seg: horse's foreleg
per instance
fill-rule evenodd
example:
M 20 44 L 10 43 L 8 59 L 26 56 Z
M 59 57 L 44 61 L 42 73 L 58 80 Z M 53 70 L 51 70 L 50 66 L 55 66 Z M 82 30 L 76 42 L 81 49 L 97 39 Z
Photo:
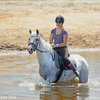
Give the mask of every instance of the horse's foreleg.
M 49 75 L 45 81 L 44 84 L 48 86 L 51 86 L 51 84 L 53 81 L 53 76 L 51 75 Z

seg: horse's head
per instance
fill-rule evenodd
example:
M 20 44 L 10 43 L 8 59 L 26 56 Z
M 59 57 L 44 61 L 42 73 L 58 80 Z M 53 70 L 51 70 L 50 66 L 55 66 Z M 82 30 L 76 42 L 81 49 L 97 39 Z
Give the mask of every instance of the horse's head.
M 29 30 L 30 35 L 29 40 L 29 46 L 28 46 L 27 50 L 31 55 L 33 52 L 34 51 L 38 48 L 37 47 L 40 40 L 39 33 L 39 32 L 37 29 L 36 32 L 31 32 L 33 31 Z

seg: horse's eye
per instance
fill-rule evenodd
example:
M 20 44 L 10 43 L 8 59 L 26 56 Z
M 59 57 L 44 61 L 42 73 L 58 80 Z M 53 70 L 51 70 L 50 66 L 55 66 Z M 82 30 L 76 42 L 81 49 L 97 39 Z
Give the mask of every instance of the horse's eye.
M 36 40 L 37 42 L 39 39 L 39 37 L 37 37 Z
M 38 41 L 38 38 L 36 38 L 36 41 Z

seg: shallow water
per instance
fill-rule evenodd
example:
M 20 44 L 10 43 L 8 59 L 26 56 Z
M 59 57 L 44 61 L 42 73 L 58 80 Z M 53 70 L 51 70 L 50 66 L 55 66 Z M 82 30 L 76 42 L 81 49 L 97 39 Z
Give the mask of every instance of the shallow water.
M 100 100 L 100 51 L 98 50 L 77 50 L 71 51 L 70 49 L 70 53 L 75 53 L 79 54 L 84 57 L 88 61 L 89 67 L 89 79 L 88 83 L 81 84 L 79 83 L 75 83 L 59 85 L 54 86 L 50 87 L 41 87 L 37 84 L 41 83 L 41 79 L 38 73 L 38 63 L 35 54 L 30 55 L 26 52 L 22 52 L 4 53 L 0 54 L 0 100 L 8 99 L 11 100 L 96 100 Z

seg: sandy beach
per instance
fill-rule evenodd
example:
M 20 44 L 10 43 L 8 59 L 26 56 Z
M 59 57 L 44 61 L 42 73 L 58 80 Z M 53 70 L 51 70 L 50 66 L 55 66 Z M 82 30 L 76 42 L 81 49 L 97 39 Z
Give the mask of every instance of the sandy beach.
M 65 20 L 64 27 L 68 32 L 69 36 L 68 45 L 69 48 L 100 48 L 100 4 L 99 0 L 98 0 L 94 2 L 94 0 L 90 0 L 87 2 L 82 0 L 80 1 L 76 1 L 70 0 L 66 1 L 66 0 L 59 1 L 55 1 L 51 0 L 52 1 L 30 0 L 29 1 L 23 0 L 13 0 L 15 1 L 9 0 L 3 0 L 5 1 L 0 0 L 0 51 L 5 50 L 26 50 L 26 49 L 28 45 L 29 30 L 36 31 L 34 30 L 39 29 L 40 35 L 45 41 L 49 41 L 49 36 L 52 29 L 56 27 L 55 21 L 55 17 L 59 15 L 60 15 L 64 16 Z

